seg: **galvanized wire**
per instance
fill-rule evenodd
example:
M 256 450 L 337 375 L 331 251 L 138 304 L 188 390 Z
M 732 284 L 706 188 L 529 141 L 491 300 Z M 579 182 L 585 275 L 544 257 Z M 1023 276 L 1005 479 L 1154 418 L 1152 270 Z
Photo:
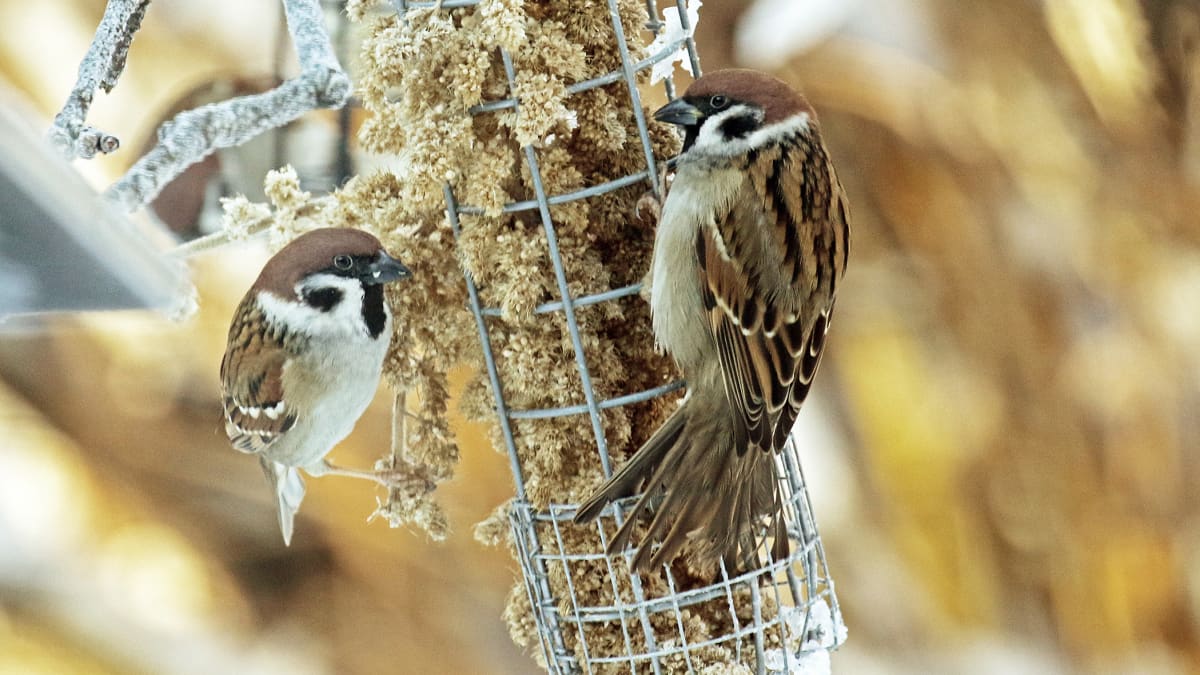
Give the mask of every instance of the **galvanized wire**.
M 717 582 L 701 588 L 679 591 L 671 567 L 664 567 L 670 594 L 649 599 L 635 589 L 633 601 L 590 606 L 581 602 L 569 588 L 569 608 L 564 612 L 558 599 L 539 596 L 537 583 L 551 564 L 561 566 L 571 584 L 571 563 L 603 562 L 618 599 L 617 579 L 623 574 L 602 551 L 584 553 L 568 551 L 560 528 L 570 527 L 576 505 L 559 503 L 542 512 L 523 500 L 516 503 L 509 517 L 517 537 L 519 558 L 539 625 L 556 628 L 541 631 L 542 649 L 553 656 L 551 671 L 564 673 L 593 672 L 603 665 L 621 664 L 662 673 L 671 657 L 690 665 L 692 655 L 707 647 L 726 646 L 741 660 L 745 640 L 752 642 L 758 672 L 768 672 L 765 665 L 766 640 L 774 634 L 773 644 L 812 644 L 819 641 L 812 631 L 827 628 L 810 625 L 808 608 L 823 601 L 835 617 L 838 612 L 837 598 L 824 561 L 824 553 L 819 537 L 804 539 L 802 531 L 816 529 L 801 471 L 789 475 L 786 466 L 799 467 L 794 446 L 789 442 L 778 459 L 793 552 L 786 560 L 766 560 L 760 568 L 734 575 L 722 566 Z M 560 631 L 575 632 L 585 645 L 586 625 L 619 622 L 625 642 L 625 654 L 590 658 L 585 647 L 583 660 L 563 648 Z M 687 609 L 718 599 L 726 600 L 733 630 L 699 642 L 689 642 L 682 620 Z M 656 615 L 670 616 L 678 632 L 669 639 L 656 639 L 651 631 L 646 637 L 647 648 L 637 649 L 630 637 L 630 623 L 637 622 L 648 628 Z M 752 621 L 745 624 L 738 619 L 735 596 L 740 589 L 751 593 Z M 795 672 L 797 655 L 789 649 L 780 649 L 783 667 L 769 672 Z M 762 593 L 771 593 L 776 608 L 794 608 L 795 614 L 777 610 L 771 618 L 764 615 Z M 595 526 L 604 545 L 615 524 L 606 515 Z M 788 616 L 802 616 L 799 628 L 791 627 Z M 554 537 L 537 536 L 548 528 Z M 631 500 L 624 500 L 623 509 L 632 506 Z M 836 639 L 823 644 L 836 647 Z
M 527 498 L 525 477 L 513 431 L 513 421 L 587 414 L 591 421 L 598 460 L 606 477 L 613 473 L 600 411 L 641 402 L 680 389 L 682 381 L 601 400 L 594 390 L 575 315 L 576 308 L 620 299 L 639 292 L 639 283 L 585 296 L 572 298 L 549 207 L 585 199 L 603 198 L 606 193 L 644 181 L 657 195 L 660 158 L 654 156 L 637 82 L 638 73 L 684 49 L 693 73 L 700 73 L 695 44 L 688 35 L 639 60 L 633 60 L 615 0 L 606 0 L 622 64 L 619 69 L 567 86 L 568 95 L 624 81 L 637 126 L 646 169 L 568 193 L 547 195 L 534 146 L 520 149 L 532 180 L 533 197 L 504 205 L 503 213 L 537 210 L 545 234 L 560 299 L 535 307 L 535 314 L 563 313 L 583 391 L 583 402 L 562 407 L 520 410 L 509 406 L 493 350 L 488 321 L 500 316 L 500 309 L 483 306 L 472 274 L 465 273 L 469 302 L 480 337 L 486 372 L 495 400 L 495 409 L 517 491 L 509 516 L 528 599 L 538 627 L 539 649 L 552 673 L 635 672 L 670 673 L 669 663 L 681 664 L 691 672 L 697 651 L 716 646 L 727 647 L 740 662 L 752 648 L 757 672 L 794 672 L 798 665 L 798 650 L 818 644 L 826 648 L 836 647 L 841 636 L 816 635 L 830 627 L 810 622 L 810 609 L 822 602 L 836 622 L 839 611 L 795 448 L 790 441 L 776 459 L 791 552 L 785 560 L 772 560 L 764 549 L 760 567 L 733 576 L 722 566 L 719 580 L 705 587 L 681 590 L 669 567 L 665 568 L 668 596 L 648 598 L 640 578 L 602 553 L 609 533 L 619 526 L 634 501 L 630 498 L 606 510 L 596 523 L 602 550 L 587 553 L 569 552 L 563 535 L 578 505 L 552 503 L 545 511 L 534 507 Z M 686 635 L 684 617 L 689 608 L 716 600 L 728 605 L 731 631 L 692 643 Z M 595 562 L 605 569 L 615 600 L 611 605 L 588 605 L 577 596 L 572 564 Z M 596 655 L 587 640 L 587 627 L 612 623 L 619 626 L 625 653 L 613 655 Z M 448 217 L 455 237 L 459 237 L 461 215 L 482 215 L 483 207 L 459 203 L 450 184 L 443 186 Z M 439 7 L 444 10 L 475 5 L 480 0 L 396 1 L 392 4 L 402 16 L 409 9 Z M 469 110 L 473 116 L 520 109 L 520 101 L 511 97 L 480 103 Z M 735 599 L 743 591 L 751 596 L 752 621 L 739 620 Z M 654 618 L 668 615 L 678 634 L 666 640 L 656 631 Z M 654 0 L 647 0 L 648 30 L 657 33 L 663 26 Z M 516 75 L 510 54 L 500 50 L 509 91 L 513 92 Z M 551 570 L 561 568 L 567 598 L 557 596 L 549 580 Z M 782 663 L 769 663 L 768 639 L 786 647 L 777 651 Z M 674 0 L 684 28 L 688 28 L 685 0 Z M 775 610 L 769 617 L 763 610 L 763 592 L 773 597 Z M 675 85 L 669 76 L 663 84 L 667 97 L 675 97 Z M 632 601 L 621 601 L 621 584 L 628 583 Z M 788 619 L 803 614 L 799 629 L 792 626 Z M 573 635 L 579 652 L 569 646 L 567 635 Z

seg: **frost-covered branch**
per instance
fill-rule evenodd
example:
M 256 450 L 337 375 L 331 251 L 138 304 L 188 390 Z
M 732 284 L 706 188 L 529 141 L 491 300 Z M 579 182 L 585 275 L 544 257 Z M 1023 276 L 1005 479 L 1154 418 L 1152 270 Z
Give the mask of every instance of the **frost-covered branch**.
M 190 166 L 217 149 L 239 145 L 272 128 L 279 127 L 318 107 L 336 108 L 345 104 L 350 94 L 350 80 L 340 66 L 326 30 L 319 0 L 283 0 L 288 28 L 301 66 L 300 75 L 265 93 L 236 98 L 181 113 L 158 129 L 158 143 L 106 192 L 106 196 L 128 211 L 151 201 L 165 185 Z M 98 152 L 113 152 L 120 144 L 116 137 L 84 125 L 96 88 L 111 91 L 123 69 L 132 37 L 140 25 L 150 0 L 110 0 L 88 52 L 80 66 L 78 80 L 49 133 L 51 140 L 67 158 L 91 158 Z
M 154 199 L 162 187 L 188 167 L 217 149 L 239 145 L 270 129 L 281 126 L 318 107 L 336 108 L 345 104 L 350 94 L 350 80 L 340 66 L 326 30 L 319 0 L 284 0 L 286 18 L 301 67 L 300 75 L 265 93 L 236 98 L 181 113 L 160 128 L 158 144 L 135 164 L 105 195 L 129 211 Z
M 76 83 L 49 131 L 49 138 L 66 158 L 91 158 L 98 152 L 107 154 L 119 148 L 119 141 L 116 137 L 84 124 L 97 87 L 109 93 L 122 72 L 133 36 L 138 29 L 150 0 L 110 0 L 89 50 L 80 65 Z

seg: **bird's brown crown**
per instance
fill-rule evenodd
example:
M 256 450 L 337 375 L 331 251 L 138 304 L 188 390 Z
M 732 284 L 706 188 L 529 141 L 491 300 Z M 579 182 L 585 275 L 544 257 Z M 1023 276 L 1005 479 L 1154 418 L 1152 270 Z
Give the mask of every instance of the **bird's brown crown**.
M 381 242 L 373 235 L 364 231 L 348 228 L 321 228 L 304 233 L 288 244 L 269 260 L 252 287 L 251 292 L 266 290 L 284 298 L 294 296 L 294 288 L 306 275 L 331 267 L 334 258 L 340 255 L 359 256 L 374 256 L 384 249 Z
M 733 100 L 756 104 L 764 110 L 763 124 L 770 124 L 781 121 L 795 114 L 806 112 L 815 120 L 815 112 L 804 96 L 780 79 L 762 72 L 748 69 L 727 69 L 708 73 L 697 79 L 690 85 L 684 94 L 685 98 L 721 95 Z

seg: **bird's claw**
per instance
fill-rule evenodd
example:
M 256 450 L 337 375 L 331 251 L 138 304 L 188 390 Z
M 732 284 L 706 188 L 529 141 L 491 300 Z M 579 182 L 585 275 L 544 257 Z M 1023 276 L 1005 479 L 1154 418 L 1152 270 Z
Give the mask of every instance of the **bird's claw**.
M 382 485 L 390 490 L 395 489 L 403 490 L 410 489 L 415 486 L 419 486 L 422 492 L 431 492 L 435 486 L 434 482 L 430 480 L 419 472 L 411 470 L 396 469 L 376 470 L 376 480 Z
M 655 185 L 640 196 L 635 207 L 635 214 L 639 219 L 648 224 L 657 224 L 661 218 L 662 206 L 667 190 L 668 165 L 663 161 Z

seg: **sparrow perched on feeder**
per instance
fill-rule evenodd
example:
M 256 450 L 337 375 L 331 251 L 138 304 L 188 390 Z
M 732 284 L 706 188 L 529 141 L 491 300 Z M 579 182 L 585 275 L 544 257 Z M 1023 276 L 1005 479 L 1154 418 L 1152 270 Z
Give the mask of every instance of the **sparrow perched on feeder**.
M 681 126 L 685 135 L 674 182 L 664 203 L 656 235 L 650 279 L 650 302 L 656 341 L 674 357 L 690 388 L 682 405 L 630 459 L 578 509 L 575 522 L 592 521 L 610 501 L 645 491 L 610 544 L 609 555 L 625 548 L 643 511 L 653 516 L 632 562 L 635 570 L 646 571 L 671 560 L 690 539 L 697 562 L 704 568 L 723 558 L 731 568 L 755 559 L 763 520 L 770 518 L 774 559 L 786 557 L 789 550 L 775 456 L 783 447 L 818 368 L 839 282 L 847 262 L 850 238 L 847 200 L 820 135 L 815 112 L 803 96 L 775 77 L 751 70 L 723 70 L 696 79 L 684 94 L 653 114 L 657 120 Z
M 389 472 L 359 471 L 332 466 L 324 458 L 328 452 L 348 435 L 376 392 L 392 333 L 392 317 L 384 297 L 383 284 L 411 277 L 409 269 L 386 252 L 377 237 L 355 229 L 327 228 L 310 231 L 296 238 L 271 258 L 238 306 L 231 325 L 221 369 L 225 430 L 236 450 L 257 455 L 276 498 L 279 521 L 285 544 L 290 544 L 294 518 L 306 490 L 299 468 L 312 475 L 346 475 L 370 479 L 388 485 Z

